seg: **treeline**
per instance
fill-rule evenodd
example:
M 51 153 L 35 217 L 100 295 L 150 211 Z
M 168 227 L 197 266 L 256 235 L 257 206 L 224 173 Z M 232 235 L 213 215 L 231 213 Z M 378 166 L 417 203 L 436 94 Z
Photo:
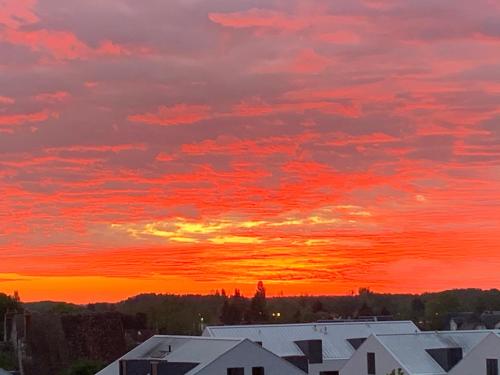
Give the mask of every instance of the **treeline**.
M 462 312 L 472 312 L 480 314 L 485 311 L 500 311 L 500 290 L 461 289 L 417 295 L 409 294 L 382 294 L 373 292 L 367 288 L 360 289 L 357 294 L 346 296 L 315 296 L 267 297 L 264 284 L 260 281 L 253 296 L 245 296 L 237 289 L 231 293 L 222 290 L 210 295 L 191 295 L 145 294 L 136 296 L 115 304 L 92 304 L 81 309 L 98 312 L 115 311 L 132 315 L 142 313 L 146 315 L 148 327 L 162 334 L 201 334 L 204 325 L 227 324 L 273 323 L 292 323 L 311 322 L 320 320 L 356 318 L 373 315 L 401 320 L 412 320 L 424 330 L 441 330 L 446 328 L 450 314 Z

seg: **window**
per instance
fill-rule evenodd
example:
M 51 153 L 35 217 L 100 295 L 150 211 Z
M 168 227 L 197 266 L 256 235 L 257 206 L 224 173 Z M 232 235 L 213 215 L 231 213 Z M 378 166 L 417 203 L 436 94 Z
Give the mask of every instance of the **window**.
M 374 375 L 376 374 L 375 367 L 375 353 L 373 353 L 369 352 L 368 354 L 367 352 L 367 373 L 370 375 Z
M 264 367 L 253 367 L 252 370 L 252 375 L 265 375 Z
M 318 374 L 323 375 L 339 375 L 339 372 L 337 371 L 322 371 Z
M 498 359 L 487 359 L 486 362 L 486 375 L 498 375 Z
M 240 367 L 238 368 L 227 368 L 227 375 L 244 375 L 244 368 Z

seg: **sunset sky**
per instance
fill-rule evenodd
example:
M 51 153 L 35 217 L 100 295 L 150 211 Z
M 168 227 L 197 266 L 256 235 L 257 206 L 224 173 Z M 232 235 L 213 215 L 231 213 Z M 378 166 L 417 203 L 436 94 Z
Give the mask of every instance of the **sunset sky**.
M 215 289 L 239 287 L 248 296 L 262 279 L 270 294 L 348 294 L 362 286 L 380 292 L 418 292 L 467 287 L 500 288 L 500 2 L 496 0 L 89 0 L 0 0 L 0 291 L 10 294 L 17 289 L 23 300 L 114 301 L 143 292 L 174 293 L 212 293 Z

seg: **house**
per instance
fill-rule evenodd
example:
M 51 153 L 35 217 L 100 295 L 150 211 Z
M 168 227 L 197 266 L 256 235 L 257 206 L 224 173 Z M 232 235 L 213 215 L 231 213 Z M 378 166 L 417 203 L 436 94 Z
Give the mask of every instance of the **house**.
M 463 312 L 451 314 L 447 317 L 446 328 L 450 330 L 475 330 L 496 329 L 500 329 L 500 311 L 486 311 L 480 314 L 469 312 Z
M 500 337 L 498 331 L 492 331 L 481 341 L 465 355 L 463 359 L 454 367 L 450 370 L 449 375 L 468 375 L 472 374 L 477 375 L 499 375 L 500 345 Z
M 303 371 L 284 360 L 247 339 L 229 339 L 221 338 L 181 336 L 164 336 L 156 335 L 135 348 L 131 351 L 96 374 L 97 375 L 245 375 L 305 375 Z
M 480 318 L 487 330 L 488 329 L 499 329 L 500 327 L 500 311 L 484 311 L 480 316 Z
M 483 330 L 487 328 L 482 320 L 478 314 L 471 312 L 461 312 L 457 313 L 449 314 L 445 325 L 445 329 L 452 330 Z
M 498 375 L 498 373 L 488 373 L 481 370 L 486 364 L 486 357 L 493 356 L 495 350 L 483 352 L 476 352 L 477 348 L 488 345 L 491 341 L 496 341 L 498 336 L 490 331 L 483 331 L 476 330 L 470 331 L 417 332 L 412 334 L 374 334 L 361 344 L 358 349 L 342 369 L 340 375 L 386 375 L 397 369 L 401 369 L 405 375 L 443 375 L 447 374 L 460 375 Z M 483 345 L 480 343 L 493 334 Z M 496 351 L 500 353 L 500 345 Z M 499 358 L 498 354 L 491 358 Z
M 264 348 L 285 359 L 306 372 L 315 375 L 338 375 L 340 370 L 346 363 L 362 342 L 372 334 L 395 333 L 413 333 L 420 331 L 411 321 L 396 321 L 378 322 L 373 321 L 369 322 L 335 322 L 296 324 L 246 325 L 236 326 L 207 326 L 202 335 L 210 337 L 221 337 L 246 338 L 260 345 Z

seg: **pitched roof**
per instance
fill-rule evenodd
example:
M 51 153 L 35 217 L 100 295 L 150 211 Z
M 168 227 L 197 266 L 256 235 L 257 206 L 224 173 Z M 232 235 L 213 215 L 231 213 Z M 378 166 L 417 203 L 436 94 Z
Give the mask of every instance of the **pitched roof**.
M 421 374 L 436 375 L 446 374 L 446 372 L 432 357 L 427 351 L 429 349 L 462 348 L 463 355 L 464 357 L 480 342 L 492 331 L 453 331 L 431 332 L 422 332 L 415 334 L 384 334 L 374 335 L 377 340 L 412 374 Z
M 372 334 L 393 333 L 413 333 L 420 330 L 410 321 L 387 321 L 385 322 L 339 322 L 292 324 L 253 325 L 231 326 L 210 326 L 205 329 L 203 336 L 247 338 L 255 342 L 262 342 L 262 346 L 281 357 L 302 355 L 304 354 L 295 343 L 295 341 L 321 339 L 323 344 L 323 359 L 346 359 L 352 356 L 354 349 L 347 339 L 356 338 L 366 338 Z
M 198 363 L 198 365 L 186 374 L 193 374 L 245 340 L 241 339 L 233 339 L 202 337 L 180 336 L 168 336 L 156 335 L 135 348 L 131 351 L 96 374 L 97 375 L 115 375 L 119 373 L 119 361 L 124 360 L 143 359 L 160 360 L 164 359 L 170 362 L 181 362 Z

